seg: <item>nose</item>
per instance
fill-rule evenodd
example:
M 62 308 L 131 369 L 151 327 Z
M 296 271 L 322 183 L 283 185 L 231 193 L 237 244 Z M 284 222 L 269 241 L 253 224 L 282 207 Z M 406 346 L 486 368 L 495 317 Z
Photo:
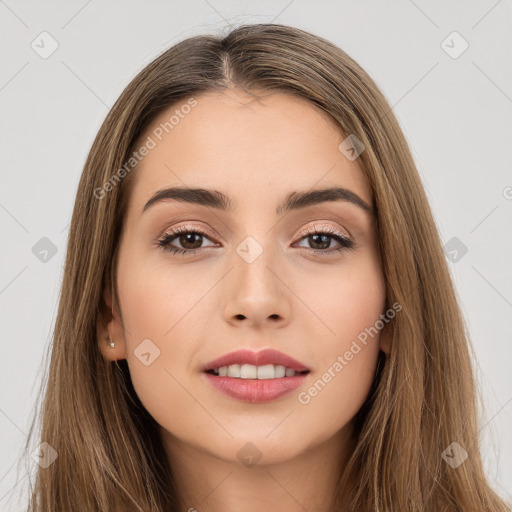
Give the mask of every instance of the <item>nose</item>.
M 223 314 L 226 321 L 235 326 L 240 326 L 242 323 L 254 328 L 261 328 L 267 326 L 278 328 L 284 327 L 289 323 L 291 310 L 290 298 L 291 292 L 285 282 L 286 277 L 279 271 L 277 262 L 268 251 L 264 251 L 256 260 L 249 263 L 236 255 L 234 259 L 234 267 L 227 277 L 227 285 L 223 291 Z

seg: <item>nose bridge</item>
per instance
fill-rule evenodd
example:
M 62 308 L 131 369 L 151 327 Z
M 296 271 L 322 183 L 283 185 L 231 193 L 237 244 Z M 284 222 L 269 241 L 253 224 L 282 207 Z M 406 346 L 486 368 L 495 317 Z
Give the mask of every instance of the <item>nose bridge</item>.
M 272 236 L 264 233 L 260 237 L 261 242 L 251 235 L 246 236 L 236 248 L 233 254 L 233 269 L 230 273 L 229 286 L 224 299 L 226 320 L 231 321 L 235 318 L 245 318 L 256 324 L 263 322 L 268 318 L 285 320 L 288 316 L 288 303 L 285 292 L 286 288 L 279 278 L 279 263 L 276 258 L 276 252 L 274 247 L 268 247 Z
M 260 243 L 254 236 L 249 235 L 236 247 L 234 258 L 234 277 L 237 281 L 241 289 L 245 289 L 245 293 L 251 295 L 253 294 L 262 298 L 279 293 L 275 274 L 269 270 L 277 265 L 274 248 L 269 247 L 269 241 L 271 236 L 266 237 L 266 241 L 262 240 L 263 236 L 259 236 Z

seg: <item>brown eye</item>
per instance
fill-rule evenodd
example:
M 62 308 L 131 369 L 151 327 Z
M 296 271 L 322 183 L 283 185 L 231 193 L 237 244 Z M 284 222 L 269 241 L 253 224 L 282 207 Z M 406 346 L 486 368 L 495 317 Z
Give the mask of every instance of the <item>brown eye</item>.
M 202 235 L 195 232 L 191 232 L 187 234 L 182 234 L 177 237 L 177 239 L 182 246 L 186 249 L 197 249 L 201 247 L 202 243 Z
M 165 251 L 173 254 L 186 255 L 196 253 L 208 247 L 215 247 L 214 243 L 206 247 L 202 247 L 204 240 L 210 240 L 206 233 L 195 228 L 185 226 L 181 226 L 167 233 L 157 242 L 157 246 L 161 248 Z M 347 249 L 353 249 L 355 245 L 353 241 L 344 234 L 329 226 L 324 226 L 307 230 L 306 235 L 301 238 L 300 242 L 306 241 L 310 247 L 308 248 L 318 254 L 332 254 Z M 333 240 L 339 244 L 339 247 L 331 248 Z M 175 244 L 180 244 L 177 248 Z
M 350 249 L 354 248 L 354 243 L 350 238 L 331 227 L 324 227 L 320 228 L 316 227 L 316 228 L 308 230 L 306 236 L 302 237 L 300 241 L 305 241 L 309 244 L 311 249 L 317 252 L 321 252 L 330 253 L 340 251 L 346 249 Z M 328 251 L 331 247 L 333 238 L 340 246 Z
M 182 226 L 164 235 L 156 244 L 165 251 L 175 254 L 179 254 L 183 255 L 196 252 L 202 249 L 202 244 L 205 239 L 208 239 L 205 233 L 194 228 L 190 228 L 186 226 Z M 180 247 L 176 247 L 170 244 L 174 241 L 182 246 Z

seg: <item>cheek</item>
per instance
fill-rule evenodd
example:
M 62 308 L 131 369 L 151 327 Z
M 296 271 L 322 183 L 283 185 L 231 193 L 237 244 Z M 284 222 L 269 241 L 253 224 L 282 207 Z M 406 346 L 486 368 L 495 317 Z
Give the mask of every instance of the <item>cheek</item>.
M 183 375 L 187 370 L 190 356 L 187 350 L 189 336 L 184 338 L 182 329 L 187 322 L 186 312 L 190 310 L 198 291 L 180 282 L 181 277 L 179 273 L 172 274 L 172 278 L 160 268 L 156 268 L 135 251 L 126 251 L 120 261 L 118 272 L 118 286 L 124 325 L 127 360 L 133 385 L 138 397 L 153 417 L 159 422 L 158 411 L 174 410 L 179 405 L 180 389 L 179 382 L 183 382 Z
M 165 259 L 149 258 L 145 254 L 137 255 L 135 250 L 132 255 L 126 258 L 119 267 L 118 278 L 118 285 L 122 303 L 123 318 L 127 332 L 126 334 L 128 347 L 132 352 L 143 339 L 150 338 L 162 349 L 178 338 L 183 344 L 183 330 L 188 331 L 187 339 L 194 339 L 193 327 L 199 323 L 193 320 L 196 305 L 205 295 L 211 285 L 207 279 L 203 281 L 189 271 L 183 272 L 179 267 L 166 264 Z M 187 354 L 180 351 L 176 356 Z
M 349 350 L 351 360 L 347 359 L 347 352 L 335 351 L 325 367 L 311 379 L 306 387 L 297 394 L 298 412 L 296 418 L 303 424 L 303 430 L 316 431 L 317 435 L 315 442 L 320 442 L 328 439 L 351 422 L 364 403 L 368 395 L 375 371 L 378 353 L 379 352 L 367 347 Z
M 211 297 L 207 295 L 212 286 L 211 272 L 202 280 L 196 270 L 184 270 L 178 265 L 172 265 L 163 258 L 151 258 L 134 250 L 125 252 L 120 259 L 118 273 L 118 286 L 124 323 L 126 330 L 127 361 L 133 386 L 138 397 L 155 421 L 170 431 L 186 436 L 193 422 L 195 428 L 203 424 L 208 426 L 212 419 L 197 403 L 193 397 L 200 396 L 200 380 L 192 378 L 193 365 L 202 348 L 197 340 L 205 340 L 205 329 L 209 328 L 211 318 L 205 318 L 203 307 L 212 303 Z M 209 311 L 213 314 L 218 314 L 214 303 Z M 188 411 L 188 414 L 177 414 L 177 411 Z
M 386 293 L 384 280 L 379 262 L 372 253 L 367 252 L 362 255 L 355 257 L 339 268 L 333 267 L 333 271 L 328 275 L 323 275 L 316 279 L 312 278 L 310 283 L 305 285 L 301 294 L 307 294 L 307 301 L 313 311 L 318 312 L 318 318 L 322 324 L 314 323 L 320 329 L 318 338 L 323 340 L 322 349 L 318 354 L 324 356 L 338 350 L 344 350 L 344 346 L 366 329 L 374 325 L 384 311 Z
M 379 351 L 379 341 L 382 329 L 386 324 L 380 320 L 385 308 L 385 288 L 380 268 L 373 259 L 369 259 L 366 264 L 360 259 L 360 265 L 340 273 L 335 279 L 336 285 L 332 284 L 316 291 L 314 295 L 323 325 L 328 328 L 328 332 L 322 327 L 322 336 L 319 336 L 315 348 L 315 371 L 306 387 L 297 394 L 297 401 L 302 409 L 302 418 L 306 425 L 311 424 L 311 428 L 319 422 L 325 426 L 325 435 L 331 434 L 346 425 L 354 416 L 363 404 L 368 394 L 375 372 Z

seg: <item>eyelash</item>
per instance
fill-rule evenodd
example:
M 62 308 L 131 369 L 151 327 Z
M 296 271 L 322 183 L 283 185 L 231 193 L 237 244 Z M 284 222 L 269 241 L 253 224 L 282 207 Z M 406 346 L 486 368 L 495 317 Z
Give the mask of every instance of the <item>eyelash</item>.
M 337 253 L 344 250 L 353 250 L 355 246 L 355 242 L 332 227 L 325 226 L 325 227 L 308 228 L 302 235 L 299 241 L 301 241 L 308 236 L 316 234 L 327 235 L 334 239 L 340 243 L 340 247 L 330 250 L 309 249 L 309 250 L 323 255 L 328 254 Z M 209 238 L 209 234 L 198 229 L 185 226 L 181 226 L 165 234 L 165 235 L 156 242 L 157 246 L 166 252 L 176 255 L 186 256 L 188 254 L 197 253 L 203 249 L 182 249 L 170 246 L 170 242 L 176 238 L 181 234 L 197 234 Z

